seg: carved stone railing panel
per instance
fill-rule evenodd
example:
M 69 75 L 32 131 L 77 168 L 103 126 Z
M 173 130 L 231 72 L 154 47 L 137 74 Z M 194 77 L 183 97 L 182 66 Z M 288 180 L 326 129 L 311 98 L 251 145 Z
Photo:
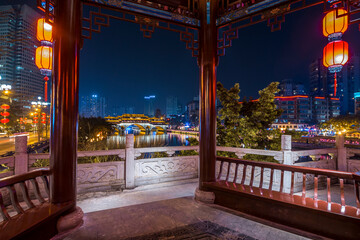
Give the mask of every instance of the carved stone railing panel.
M 78 192 L 82 192 L 93 191 L 99 190 L 99 191 L 111 188 L 113 185 L 117 185 L 119 189 L 124 183 L 124 162 L 107 162 L 103 163 L 81 164 L 78 164 L 77 173 L 77 180 Z
M 137 186 L 147 184 L 183 179 L 187 179 L 194 178 L 198 177 L 198 166 L 199 156 L 186 156 L 182 157 L 171 157 L 163 158 L 145 159 L 135 160 L 135 182 Z

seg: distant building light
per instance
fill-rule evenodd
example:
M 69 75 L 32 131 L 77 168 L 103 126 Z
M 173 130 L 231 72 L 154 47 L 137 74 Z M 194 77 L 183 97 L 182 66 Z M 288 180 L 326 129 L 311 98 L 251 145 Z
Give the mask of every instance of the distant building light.
M 355 92 L 354 94 L 354 98 L 359 98 L 360 96 L 360 92 Z
M 152 96 L 146 96 L 143 98 L 148 100 L 149 99 L 155 98 L 155 95 L 150 95 Z
M 11 85 L 7 85 L 4 84 L 0 85 L 0 90 L 11 90 Z

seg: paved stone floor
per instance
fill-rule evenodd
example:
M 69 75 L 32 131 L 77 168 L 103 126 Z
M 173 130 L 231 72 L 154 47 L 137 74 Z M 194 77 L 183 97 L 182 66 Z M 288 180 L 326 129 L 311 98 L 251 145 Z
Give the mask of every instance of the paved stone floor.
M 74 239 L 84 240 L 93 239 L 125 239 L 139 237 L 135 239 L 176 239 L 175 236 L 159 237 L 153 237 L 154 235 L 161 236 L 161 232 L 173 230 L 175 234 L 178 228 L 198 223 L 209 222 L 233 231 L 250 239 L 252 238 L 259 239 L 289 240 L 294 239 L 307 239 L 300 236 L 252 221 L 217 207 L 196 202 L 192 197 L 182 197 L 180 198 L 170 199 L 136 205 L 87 213 L 85 214 L 84 225 L 66 238 L 67 240 Z M 247 239 L 245 238 L 238 238 L 232 235 L 227 238 L 203 238 L 206 239 Z M 186 239 L 192 239 L 191 237 Z
M 197 202 L 193 199 L 194 192 L 197 185 L 197 180 L 189 180 L 191 181 L 159 184 L 141 187 L 118 194 L 111 194 L 107 196 L 102 196 L 96 197 L 96 194 L 91 198 L 79 201 L 78 204 L 85 212 L 84 225 L 67 237 L 66 240 L 115 239 L 159 239 L 163 240 L 174 239 L 260 239 L 279 240 L 306 239 L 306 238 L 253 221 L 243 216 L 236 212 L 214 205 L 208 205 Z

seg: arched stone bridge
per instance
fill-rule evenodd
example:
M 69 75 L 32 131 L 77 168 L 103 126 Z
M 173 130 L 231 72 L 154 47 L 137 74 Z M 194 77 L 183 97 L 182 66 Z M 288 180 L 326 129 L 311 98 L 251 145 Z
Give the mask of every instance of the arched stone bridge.
M 106 121 L 116 126 L 119 131 L 125 132 L 126 129 L 131 126 L 135 126 L 139 128 L 141 133 L 150 133 L 151 131 L 162 132 L 166 132 L 166 131 L 168 127 L 167 123 L 162 119 L 161 118 L 149 117 L 143 114 L 123 114 L 122 116 L 114 117 L 105 117 Z

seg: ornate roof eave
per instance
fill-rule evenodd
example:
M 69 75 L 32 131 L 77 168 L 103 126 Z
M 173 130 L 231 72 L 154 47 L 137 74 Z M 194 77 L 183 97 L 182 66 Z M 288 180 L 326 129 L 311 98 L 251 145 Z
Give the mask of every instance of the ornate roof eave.
M 324 0 L 266 0 L 262 1 L 259 1 L 256 3 L 249 6 L 239 7 L 234 10 L 224 11 L 222 15 L 217 19 L 217 26 L 219 27 L 236 22 L 241 21 L 251 16 L 261 14 L 261 18 L 266 19 L 270 17 L 279 15 L 289 13 L 306 8 L 312 6 L 324 3 Z
M 193 14 L 185 9 L 179 7 L 176 12 L 173 7 L 168 7 L 158 3 L 154 3 L 158 1 L 146 1 L 124 0 L 82 0 L 82 2 L 90 4 L 100 5 L 113 7 L 122 10 L 138 13 L 149 17 L 153 17 L 175 22 L 190 26 L 197 28 L 201 25 L 199 19 L 195 18 L 195 14 Z M 148 3 L 152 3 L 152 5 L 157 6 L 157 8 L 153 7 Z

